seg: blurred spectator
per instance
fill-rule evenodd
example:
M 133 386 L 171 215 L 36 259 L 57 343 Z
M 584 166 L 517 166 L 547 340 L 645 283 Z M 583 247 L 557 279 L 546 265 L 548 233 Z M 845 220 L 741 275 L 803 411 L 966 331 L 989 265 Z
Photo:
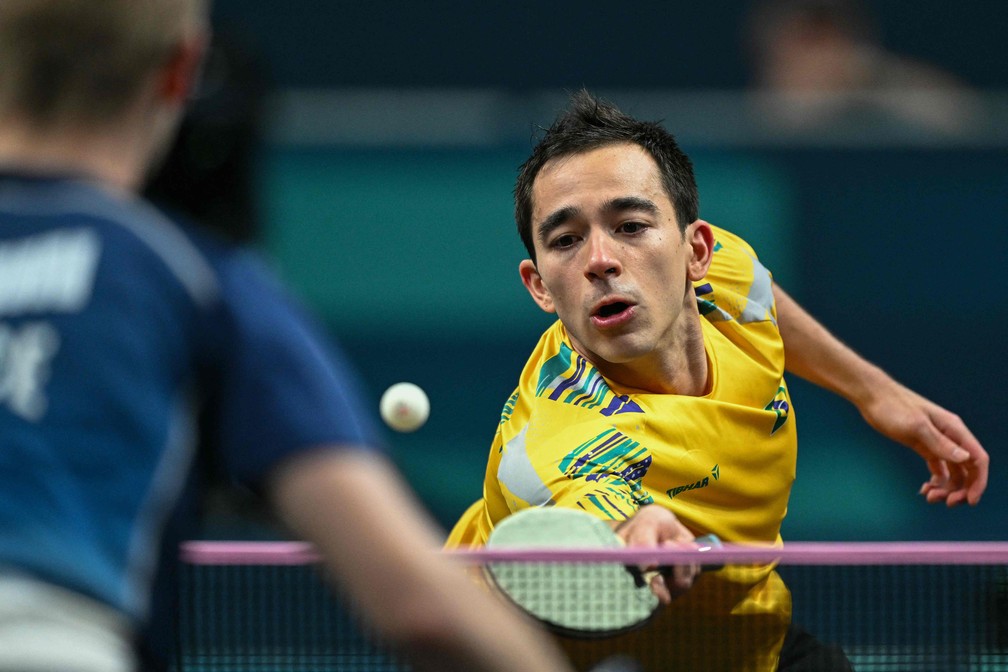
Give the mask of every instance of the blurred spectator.
M 867 6 L 853 0 L 767 0 L 756 4 L 746 26 L 746 43 L 751 59 L 754 89 L 761 94 L 756 103 L 763 122 L 777 128 L 799 132 L 862 130 L 870 126 L 925 135 L 952 136 L 969 131 L 981 115 L 980 100 L 970 88 L 951 74 L 935 66 L 888 51 L 881 42 L 879 27 Z

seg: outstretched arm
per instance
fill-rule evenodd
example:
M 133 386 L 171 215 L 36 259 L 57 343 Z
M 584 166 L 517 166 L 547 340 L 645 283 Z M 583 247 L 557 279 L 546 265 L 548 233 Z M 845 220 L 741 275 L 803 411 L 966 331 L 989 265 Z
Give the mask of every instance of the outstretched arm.
M 787 370 L 850 401 L 872 427 L 888 438 L 912 448 L 926 461 L 932 477 L 921 487 L 920 493 L 931 503 L 944 501 L 950 507 L 967 501 L 971 506 L 979 502 L 987 483 L 989 458 L 985 450 L 958 416 L 912 391 L 863 358 L 831 334 L 778 285 L 774 285 L 778 322 L 784 343 Z
M 456 670 L 498 672 L 515 670 L 566 672 L 572 671 L 550 639 L 517 611 L 481 587 L 440 552 L 439 532 L 391 466 L 380 458 L 352 449 L 340 452 L 324 450 L 294 458 L 278 469 L 269 488 L 280 517 L 302 538 L 313 543 L 324 558 L 326 569 L 335 577 L 369 623 L 390 643 L 404 653 L 417 670 Z

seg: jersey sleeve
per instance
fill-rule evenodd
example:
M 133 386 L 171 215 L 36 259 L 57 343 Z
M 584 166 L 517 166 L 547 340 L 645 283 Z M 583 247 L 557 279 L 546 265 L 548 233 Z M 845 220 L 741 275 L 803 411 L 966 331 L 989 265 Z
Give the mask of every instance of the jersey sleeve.
M 249 252 L 228 259 L 220 266 L 222 297 L 217 318 L 223 327 L 217 331 L 216 361 L 207 363 L 217 379 L 215 437 L 223 470 L 240 481 L 255 486 L 279 462 L 295 454 L 324 447 L 382 450 L 382 438 L 373 417 L 367 410 L 361 382 L 344 354 L 323 336 L 323 329 L 288 295 L 261 261 Z
M 734 322 L 745 324 L 756 322 L 776 322 L 776 308 L 773 295 L 773 278 L 769 270 L 763 266 L 753 248 L 741 238 L 726 230 L 712 225 L 715 241 L 711 264 L 703 280 L 694 283 L 700 314 L 713 323 Z

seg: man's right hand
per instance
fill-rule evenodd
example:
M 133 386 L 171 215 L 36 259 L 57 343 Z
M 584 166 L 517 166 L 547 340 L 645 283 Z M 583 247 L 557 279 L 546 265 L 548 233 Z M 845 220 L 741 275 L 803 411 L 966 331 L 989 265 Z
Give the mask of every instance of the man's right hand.
M 657 505 L 646 505 L 629 518 L 614 526 L 615 531 L 627 547 L 658 548 L 680 546 L 689 548 L 696 536 L 681 523 L 672 511 Z M 684 593 L 691 588 L 701 569 L 700 564 L 680 565 L 662 568 L 655 564 L 639 567 L 640 572 L 646 577 L 652 591 L 662 604 L 668 604 L 676 597 Z

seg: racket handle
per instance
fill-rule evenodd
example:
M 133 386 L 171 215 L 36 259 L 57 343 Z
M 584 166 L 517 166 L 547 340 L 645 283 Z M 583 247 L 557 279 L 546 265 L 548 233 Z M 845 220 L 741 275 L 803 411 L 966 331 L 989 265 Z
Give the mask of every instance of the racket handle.
M 698 552 L 714 549 L 718 549 L 722 547 L 719 537 L 713 534 L 707 534 L 696 538 L 695 542 L 698 546 Z M 716 571 L 721 569 L 725 566 L 722 564 L 701 564 L 701 571 Z

